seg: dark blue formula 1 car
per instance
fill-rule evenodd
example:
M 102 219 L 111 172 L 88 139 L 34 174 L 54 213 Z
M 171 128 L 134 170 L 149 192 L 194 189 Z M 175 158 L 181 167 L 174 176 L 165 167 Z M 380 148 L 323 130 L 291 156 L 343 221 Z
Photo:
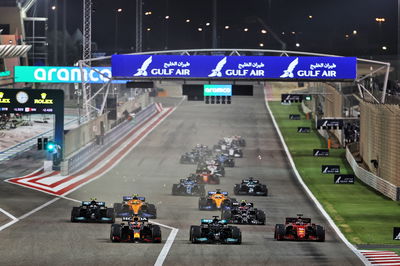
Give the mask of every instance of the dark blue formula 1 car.
M 235 165 L 234 157 L 233 159 L 232 157 L 225 154 L 223 153 L 216 156 L 216 159 L 222 166 L 227 167 L 234 167 Z
M 73 207 L 71 214 L 71 222 L 93 222 L 114 223 L 115 221 L 114 208 L 108 208 L 105 206 L 105 202 L 100 202 L 93 199 L 90 201 L 83 201 L 79 207 Z
M 205 188 L 204 184 L 199 184 L 195 178 L 188 178 L 184 179 L 180 179 L 180 183 L 178 184 L 173 184 L 172 191 L 172 195 L 191 196 L 204 196 L 205 194 Z
M 190 229 L 190 241 L 193 243 L 210 243 L 233 244 L 241 244 L 242 239 L 241 232 L 239 228 L 235 226 L 231 226 L 227 225 L 227 221 L 218 219 L 218 216 L 213 216 L 213 219 L 201 219 L 201 225 L 199 226 L 192 225 Z

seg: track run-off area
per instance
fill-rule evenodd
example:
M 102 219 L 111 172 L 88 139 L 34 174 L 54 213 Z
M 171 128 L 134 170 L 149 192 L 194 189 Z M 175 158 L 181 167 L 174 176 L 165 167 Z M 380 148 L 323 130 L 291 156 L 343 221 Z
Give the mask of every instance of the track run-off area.
M 57 196 L 2 181 L 0 187 L 0 265 L 181 265 L 364 265 L 358 256 L 340 239 L 297 180 L 265 104 L 262 85 L 254 88 L 254 96 L 234 96 L 230 105 L 207 105 L 202 102 L 180 102 L 180 98 L 161 99 L 165 107 L 176 107 L 120 157 L 101 161 L 96 167 L 102 170 L 96 178 L 90 179 L 71 190 Z M 240 134 L 248 144 L 243 148 L 244 158 L 236 159 L 235 168 L 226 168 L 226 177 L 221 178 L 221 185 L 206 185 L 206 191 L 218 188 L 233 194 L 233 186 L 246 177 L 255 177 L 268 186 L 269 197 L 237 196 L 237 200 L 246 199 L 267 213 L 266 225 L 239 225 L 243 239 L 241 245 L 195 244 L 189 243 L 189 229 L 191 225 L 200 225 L 200 219 L 220 215 L 218 211 L 198 211 L 198 197 L 171 196 L 172 184 L 194 172 L 196 165 L 179 165 L 179 157 L 198 143 L 213 146 L 221 137 Z M 95 197 L 110 206 L 115 202 L 121 202 L 122 196 L 135 194 L 143 195 L 148 202 L 156 204 L 158 217 L 153 222 L 162 225 L 162 244 L 126 243 L 110 243 L 110 224 L 70 223 L 71 209 L 80 201 Z M 294 216 L 300 213 L 326 228 L 326 242 L 276 241 L 273 236 L 275 224 L 284 222 L 285 217 Z M 101 167 L 112 160 L 108 170 Z

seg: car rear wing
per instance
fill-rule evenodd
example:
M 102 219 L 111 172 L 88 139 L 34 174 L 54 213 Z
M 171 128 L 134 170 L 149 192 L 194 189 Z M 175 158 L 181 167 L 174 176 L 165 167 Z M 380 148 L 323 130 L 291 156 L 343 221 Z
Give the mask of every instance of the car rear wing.
M 128 201 L 134 199 L 132 198 L 137 198 L 138 200 L 145 201 L 145 197 L 141 197 L 127 196 L 123 196 L 123 201 Z
M 92 201 L 82 201 L 82 206 L 87 206 L 91 205 Z M 105 202 L 97 202 L 95 203 L 99 206 L 105 206 Z
M 311 223 L 311 218 L 306 218 L 300 217 L 302 218 L 296 217 L 290 217 L 286 218 L 286 223 L 293 223 L 300 222 L 307 223 Z
M 255 184 L 259 184 L 259 180 L 254 180 L 244 179 L 243 178 L 242 183 L 249 183 L 251 181 Z
M 212 195 L 216 194 L 218 192 L 214 191 L 209 191 L 208 194 L 209 195 L 211 196 Z M 225 196 L 228 196 L 228 192 L 219 192 Z
M 214 220 L 212 219 L 201 219 L 201 223 L 204 224 L 208 224 L 213 223 Z M 218 223 L 221 224 L 226 224 L 229 222 L 226 220 L 219 220 Z
M 128 216 L 124 216 L 123 218 L 122 216 L 122 221 L 133 221 L 133 218 L 135 217 Z M 138 217 L 139 219 L 139 221 L 145 222 L 143 221 L 148 221 L 148 218 L 142 217 Z

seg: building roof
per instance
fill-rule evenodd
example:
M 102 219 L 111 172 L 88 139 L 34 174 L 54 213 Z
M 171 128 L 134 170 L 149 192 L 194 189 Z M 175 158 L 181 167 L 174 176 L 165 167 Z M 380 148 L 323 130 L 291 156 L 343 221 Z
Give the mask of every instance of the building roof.
M 31 45 L 0 45 L 0 58 L 4 58 L 19 57 L 24 55 L 31 49 Z

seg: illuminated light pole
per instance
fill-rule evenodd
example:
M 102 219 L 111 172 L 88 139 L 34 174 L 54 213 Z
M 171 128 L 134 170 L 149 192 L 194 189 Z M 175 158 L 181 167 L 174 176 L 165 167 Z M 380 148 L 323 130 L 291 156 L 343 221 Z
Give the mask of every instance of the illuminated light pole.
M 115 49 L 114 47 L 115 53 L 117 53 L 118 47 L 118 15 L 120 12 L 121 14 L 123 10 L 120 8 L 118 8 L 115 13 L 115 35 L 114 33 L 115 37 L 114 43 Z

